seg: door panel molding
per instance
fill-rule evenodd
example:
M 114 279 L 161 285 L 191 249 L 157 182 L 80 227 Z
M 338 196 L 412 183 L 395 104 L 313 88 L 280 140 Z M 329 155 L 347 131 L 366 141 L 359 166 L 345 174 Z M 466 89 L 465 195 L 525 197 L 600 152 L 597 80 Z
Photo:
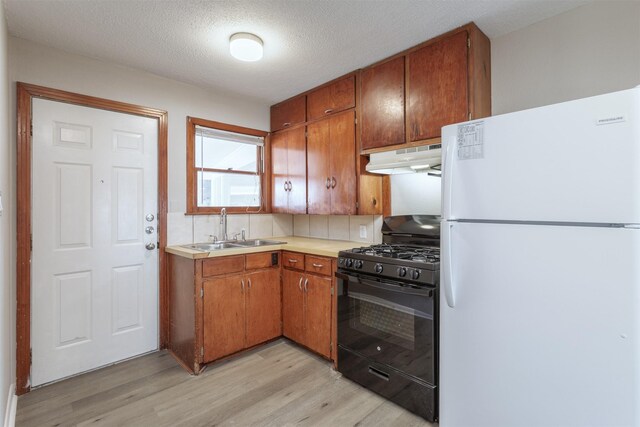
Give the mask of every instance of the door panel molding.
M 31 345 L 30 323 L 31 315 L 31 273 L 30 269 L 31 251 L 31 171 L 32 139 L 31 130 L 33 98 L 38 98 L 156 119 L 158 124 L 158 227 L 159 251 L 158 255 L 159 269 L 159 340 L 160 348 L 166 348 L 168 337 L 168 301 L 166 269 L 167 259 L 165 251 L 167 235 L 168 187 L 167 162 L 168 115 L 166 111 L 29 84 L 17 81 L 16 85 L 17 97 L 17 211 L 17 243 L 16 284 L 17 288 L 16 333 L 16 395 L 22 395 L 30 390 L 29 380 L 31 361 L 30 351 Z M 73 132 L 66 136 L 72 139 L 64 144 L 74 143 L 81 147 L 82 141 L 77 142 L 72 138 L 80 136 Z M 123 148 L 130 148 L 125 144 Z

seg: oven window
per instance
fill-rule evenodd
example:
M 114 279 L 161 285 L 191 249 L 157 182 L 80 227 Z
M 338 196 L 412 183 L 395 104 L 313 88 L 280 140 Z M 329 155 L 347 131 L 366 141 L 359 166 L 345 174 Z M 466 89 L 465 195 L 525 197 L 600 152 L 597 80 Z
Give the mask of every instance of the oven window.
M 374 334 L 386 340 L 410 350 L 415 350 L 415 310 L 369 295 L 354 292 L 350 292 L 351 303 L 351 307 L 353 315 L 351 318 L 351 327 L 369 335 Z

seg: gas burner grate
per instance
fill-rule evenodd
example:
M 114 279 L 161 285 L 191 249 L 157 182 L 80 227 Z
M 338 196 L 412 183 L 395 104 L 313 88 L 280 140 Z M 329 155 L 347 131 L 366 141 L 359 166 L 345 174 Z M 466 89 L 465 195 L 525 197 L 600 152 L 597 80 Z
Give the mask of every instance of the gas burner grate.
M 439 248 L 389 244 L 379 244 L 370 246 L 352 249 L 351 252 L 355 254 L 360 254 L 390 258 L 403 259 L 421 262 L 439 262 Z

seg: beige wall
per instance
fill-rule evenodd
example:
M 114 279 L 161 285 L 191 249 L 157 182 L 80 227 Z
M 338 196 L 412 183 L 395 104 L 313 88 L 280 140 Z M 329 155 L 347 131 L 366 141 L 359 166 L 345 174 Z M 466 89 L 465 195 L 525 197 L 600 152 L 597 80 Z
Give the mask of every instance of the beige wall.
M 15 308 L 11 278 L 11 215 L 13 204 L 9 196 L 10 192 L 10 148 L 11 140 L 9 132 L 10 126 L 9 101 L 8 92 L 9 86 L 8 82 L 7 33 L 4 11 L 0 4 L 0 190 L 4 209 L 0 217 L 0 421 L 4 418 L 10 386 L 13 382 L 14 348 L 12 312 Z
M 500 114 L 634 87 L 640 84 L 640 1 L 604 1 L 600 0 L 537 23 L 525 28 L 491 40 L 492 48 L 492 92 L 493 114 Z

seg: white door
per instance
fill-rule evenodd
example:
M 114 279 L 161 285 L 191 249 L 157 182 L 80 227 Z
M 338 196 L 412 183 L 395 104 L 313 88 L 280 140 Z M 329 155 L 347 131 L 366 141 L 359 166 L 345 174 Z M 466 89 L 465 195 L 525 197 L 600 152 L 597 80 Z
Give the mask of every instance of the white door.
M 444 222 L 442 248 L 445 259 L 442 271 L 440 317 L 440 427 L 640 426 L 640 263 L 640 230 L 617 228 Z
M 157 120 L 51 101 L 33 99 L 32 228 L 31 341 L 32 349 L 31 384 L 37 386 L 156 349 L 158 345 L 158 254 L 156 249 L 148 250 L 144 245 L 157 242 Z

